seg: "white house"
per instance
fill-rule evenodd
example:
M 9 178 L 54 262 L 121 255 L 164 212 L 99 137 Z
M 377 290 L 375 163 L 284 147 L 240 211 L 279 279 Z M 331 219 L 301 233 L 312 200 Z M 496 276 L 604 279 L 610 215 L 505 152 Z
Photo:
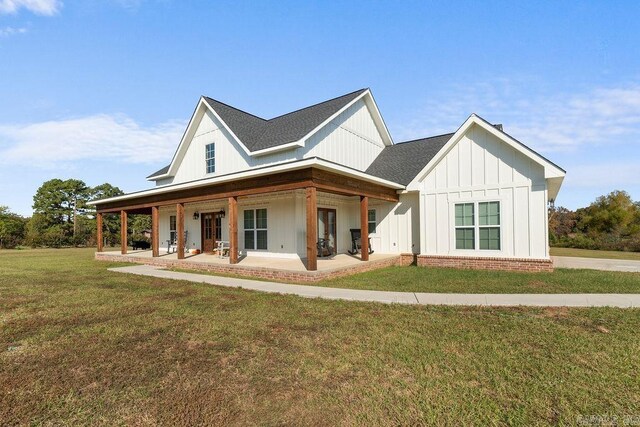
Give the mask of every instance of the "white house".
M 372 249 L 379 253 L 413 254 L 419 265 L 543 270 L 552 268 L 548 242 L 547 204 L 557 196 L 566 171 L 504 132 L 501 125 L 492 125 L 473 113 L 454 133 L 399 143 L 393 141 L 369 88 L 364 89 L 271 119 L 263 119 L 207 97 L 201 98 L 169 165 L 147 177 L 156 185 L 151 189 L 93 202 L 97 209 L 100 235 L 102 214 L 119 212 L 125 225 L 128 213 L 150 213 L 154 223 L 153 255 L 158 256 L 159 247 L 175 240 L 179 259 L 186 248 L 213 252 L 219 241 L 230 242 L 230 263 L 237 263 L 239 257 L 303 258 L 309 270 L 315 270 L 318 250 L 341 254 L 353 249 L 351 229 L 359 230 L 366 250 L 369 236 Z M 362 251 L 362 259 L 368 259 L 367 250 Z

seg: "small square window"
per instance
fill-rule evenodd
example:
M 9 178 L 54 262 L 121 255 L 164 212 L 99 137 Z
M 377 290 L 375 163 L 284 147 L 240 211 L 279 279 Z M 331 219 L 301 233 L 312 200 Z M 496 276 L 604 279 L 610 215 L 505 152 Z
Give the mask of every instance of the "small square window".
M 458 228 L 458 226 L 474 226 L 474 203 L 465 203 L 463 204 L 455 204 L 455 224 Z
M 473 228 L 457 228 L 456 231 L 456 249 L 475 249 L 475 245 L 474 230 Z

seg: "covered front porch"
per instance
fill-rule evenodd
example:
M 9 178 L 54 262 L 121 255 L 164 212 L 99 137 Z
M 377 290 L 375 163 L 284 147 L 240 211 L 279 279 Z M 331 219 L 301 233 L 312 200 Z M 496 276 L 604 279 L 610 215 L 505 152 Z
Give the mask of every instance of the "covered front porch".
M 141 251 L 131 251 L 126 254 L 122 254 L 118 251 L 96 252 L 96 259 L 115 262 L 125 262 L 152 265 L 168 268 L 203 271 L 271 280 L 295 282 L 314 282 L 395 265 L 409 265 L 412 261 L 413 256 L 393 254 L 371 254 L 368 262 L 362 262 L 360 258 L 346 254 L 339 254 L 332 257 L 318 259 L 316 269 L 310 272 L 307 268 L 307 259 L 278 258 L 253 256 L 240 258 L 236 264 L 230 264 L 228 259 L 221 258 L 217 255 L 209 254 L 188 255 L 180 260 L 175 253 L 154 257 L 151 249 Z
M 98 244 L 98 259 L 114 259 L 118 252 L 104 252 L 102 245 L 102 224 L 104 215 L 119 215 L 121 226 L 121 247 L 119 253 L 123 260 L 168 265 L 184 261 L 185 265 L 206 267 L 234 266 L 251 269 L 267 268 L 291 272 L 312 271 L 328 271 L 338 268 L 351 268 L 358 263 L 398 258 L 400 254 L 386 255 L 369 253 L 369 200 L 373 199 L 388 203 L 398 202 L 397 189 L 315 168 L 310 168 L 267 176 L 183 189 L 169 187 L 157 193 L 111 199 L 103 204 L 97 202 Z M 129 214 L 148 214 L 152 218 L 151 249 L 147 251 L 128 251 L 127 220 Z M 353 247 L 352 238 L 354 234 L 359 235 L 357 254 L 347 254 Z M 214 253 L 217 248 L 224 248 L 222 254 Z M 196 249 L 205 253 L 192 254 Z

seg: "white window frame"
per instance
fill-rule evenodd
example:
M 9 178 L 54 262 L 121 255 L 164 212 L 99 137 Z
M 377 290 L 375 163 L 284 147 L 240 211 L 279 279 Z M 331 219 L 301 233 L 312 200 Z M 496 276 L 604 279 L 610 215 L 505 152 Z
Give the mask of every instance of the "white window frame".
M 215 143 L 210 143 L 205 145 L 205 169 L 207 174 L 211 174 L 215 173 L 216 169 L 215 154 Z M 214 170 L 209 171 L 209 162 L 212 161 L 213 169 Z M 210 152 L 209 147 L 213 147 L 211 151 L 213 155 L 209 157 Z
M 373 209 L 368 209 L 367 216 L 367 222 L 368 232 L 370 235 L 373 234 L 375 235 L 377 231 L 377 227 L 378 223 L 377 218 L 377 211 L 374 207 Z M 373 211 L 374 219 L 372 222 L 369 218 L 369 213 Z M 370 225 L 372 224 L 374 225 L 374 229 L 372 232 L 370 229 Z
M 504 230 L 505 220 L 503 215 L 505 203 L 502 197 L 484 197 L 480 198 L 449 200 L 450 214 L 450 221 L 452 232 L 450 236 L 450 253 L 471 255 L 478 256 L 490 256 L 501 255 L 505 253 L 504 236 Z M 470 226 L 455 226 L 455 205 L 473 203 L 474 205 L 474 249 L 456 249 L 456 229 L 461 228 L 473 228 Z M 498 202 L 500 211 L 500 225 L 479 226 L 479 203 L 485 203 L 487 202 Z M 479 232 L 480 228 L 500 228 L 500 250 L 486 249 L 480 249 L 480 237 Z
M 245 251 L 260 251 L 264 252 L 268 251 L 268 243 L 269 239 L 268 234 L 268 218 L 269 216 L 267 208 L 261 208 L 257 208 L 243 209 L 243 246 Z M 258 228 L 257 219 L 257 210 L 264 210 L 266 215 L 267 224 L 267 228 Z M 262 249 L 257 249 L 258 240 L 257 236 L 259 231 L 265 231 L 267 238 L 267 243 L 266 248 Z M 252 212 L 253 220 L 253 228 L 246 228 L 244 223 L 245 213 L 250 211 Z M 248 248 L 245 236 L 247 231 L 252 231 L 254 244 L 252 248 Z

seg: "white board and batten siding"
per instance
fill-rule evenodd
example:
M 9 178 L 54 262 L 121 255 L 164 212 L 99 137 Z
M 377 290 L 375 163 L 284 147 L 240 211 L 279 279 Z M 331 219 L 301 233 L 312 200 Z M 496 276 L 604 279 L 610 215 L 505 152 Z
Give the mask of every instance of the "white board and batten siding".
M 384 148 L 384 143 L 366 102 L 361 99 L 357 101 L 305 141 L 304 146 L 270 154 L 257 156 L 248 155 L 220 121 L 212 112 L 207 110 L 194 116 L 197 124 L 189 139 L 183 152 L 179 152 L 176 159 L 178 166 L 174 177 L 157 180 L 156 185 L 174 184 L 243 171 L 253 168 L 316 157 L 363 171 L 369 166 Z M 215 142 L 215 173 L 206 173 L 205 146 Z
M 506 257 L 548 259 L 547 187 L 543 167 L 475 124 L 465 134 L 433 168 L 420 183 L 420 202 L 424 220 L 420 227 L 421 254 L 429 255 Z M 457 250 L 455 246 L 455 203 L 500 201 L 501 251 L 476 250 Z
M 373 250 L 379 253 L 412 253 L 416 254 L 420 252 L 420 237 L 419 233 L 420 227 L 419 196 L 417 192 L 400 195 L 398 203 L 387 202 L 370 199 L 368 208 L 376 210 L 376 227 L 375 232 L 370 234 L 371 243 Z M 355 226 L 359 227 L 359 223 Z

